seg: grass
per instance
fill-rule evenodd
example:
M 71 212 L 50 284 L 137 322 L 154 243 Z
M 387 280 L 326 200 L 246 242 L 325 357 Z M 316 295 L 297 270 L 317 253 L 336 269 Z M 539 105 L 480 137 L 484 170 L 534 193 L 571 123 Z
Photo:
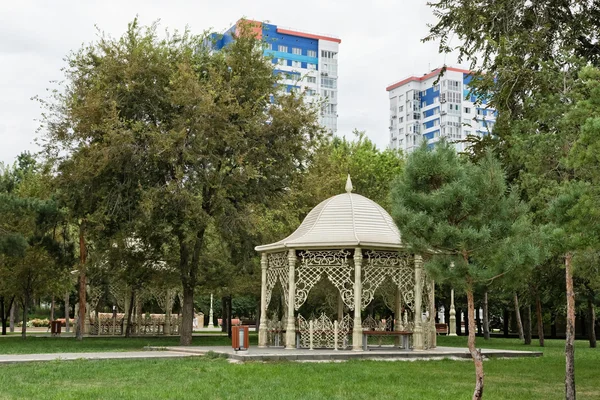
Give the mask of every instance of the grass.
M 53 353 L 96 352 L 119 351 L 132 351 L 141 350 L 146 346 L 156 346 L 160 347 L 171 346 L 175 346 L 179 344 L 179 337 L 133 337 L 128 339 L 119 337 L 112 338 L 108 337 L 92 337 L 86 338 L 82 341 L 78 341 L 72 337 L 40 337 L 32 336 L 24 340 L 19 336 L 8 336 L 0 338 L 0 354 L 20 354 Z M 209 335 L 211 336 L 193 337 L 193 345 L 204 346 L 230 345 L 231 341 L 227 336 Z M 255 335 L 251 335 L 251 343 L 255 344 L 257 340 Z
M 166 398 L 171 399 L 194 398 L 225 399 L 236 398 L 261 399 L 429 399 L 470 398 L 474 384 L 474 369 L 471 361 L 420 361 L 406 362 L 356 361 L 341 363 L 301 363 L 285 362 L 232 364 L 225 360 L 213 356 L 181 359 L 118 360 L 90 361 L 60 361 L 47 363 L 13 364 L 0 366 L 0 399 L 26 398 L 47 399 L 100 399 Z M 540 399 L 548 400 L 564 398 L 564 341 L 548 340 L 547 347 L 525 346 L 513 339 L 491 339 L 483 347 L 494 348 L 543 350 L 544 356 L 539 358 L 495 359 L 484 362 L 486 377 L 484 399 Z M 577 341 L 576 346 L 576 380 L 579 399 L 600 399 L 600 382 L 597 377 L 600 364 L 600 350 L 587 348 L 587 342 Z M 441 337 L 438 344 L 442 346 L 466 346 L 466 337 L 451 338 Z M 87 339 L 96 346 L 103 343 L 122 348 L 130 345 L 114 345 L 120 339 Z M 135 347 L 150 339 L 129 339 Z M 0 347 L 4 348 L 8 343 L 0 339 Z M 483 346 L 484 340 L 477 340 Z

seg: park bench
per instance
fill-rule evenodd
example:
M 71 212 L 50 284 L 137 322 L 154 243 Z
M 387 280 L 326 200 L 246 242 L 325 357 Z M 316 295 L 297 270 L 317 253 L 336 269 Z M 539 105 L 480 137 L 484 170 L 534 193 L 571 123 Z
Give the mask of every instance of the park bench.
M 448 325 L 444 323 L 436 323 L 435 326 L 436 330 L 436 334 L 448 334 Z
M 391 336 L 400 337 L 402 341 L 401 349 L 410 350 L 409 342 L 409 338 L 412 336 L 412 332 L 404 331 L 377 331 L 370 330 L 362 332 L 363 336 L 363 350 L 368 350 L 368 336 Z

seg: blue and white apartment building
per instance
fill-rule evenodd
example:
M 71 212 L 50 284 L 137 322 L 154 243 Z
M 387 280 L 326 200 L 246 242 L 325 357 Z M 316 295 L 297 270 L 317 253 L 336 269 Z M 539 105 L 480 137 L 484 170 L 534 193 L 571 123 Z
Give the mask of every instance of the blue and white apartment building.
M 469 135 L 485 136 L 491 132 L 496 119 L 496 112 L 483 104 L 475 105 L 475 97 L 469 94 L 470 71 L 451 67 L 447 67 L 445 72 L 437 83 L 442 67 L 420 77 L 412 76 L 391 85 L 386 88 L 389 95 L 390 105 L 390 142 L 389 147 L 393 149 L 400 149 L 406 154 L 410 153 L 421 145 L 424 140 L 431 148 L 442 138 L 453 144 L 458 152 L 465 151 L 465 144 L 456 142 L 465 139 Z
M 242 23 L 250 24 L 250 31 L 265 42 L 264 54 L 271 57 L 275 67 L 275 73 L 280 74 L 280 83 L 286 86 L 286 91 L 298 90 L 305 93 L 307 101 L 311 102 L 323 99 L 323 103 L 320 119 L 320 123 L 332 133 L 336 133 L 337 129 L 338 84 L 338 55 L 340 39 L 332 36 L 326 36 L 277 26 L 272 24 L 242 19 L 221 35 L 213 35 L 216 40 L 215 49 L 221 49 L 234 39 L 236 31 Z

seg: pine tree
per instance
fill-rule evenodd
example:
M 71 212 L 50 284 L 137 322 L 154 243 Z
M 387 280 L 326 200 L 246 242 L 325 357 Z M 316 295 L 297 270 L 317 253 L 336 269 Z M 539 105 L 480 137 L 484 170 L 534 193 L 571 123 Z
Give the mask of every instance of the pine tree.
M 473 163 L 456 155 L 452 147 L 443 142 L 430 151 L 425 145 L 410 155 L 403 174 L 394 185 L 392 192 L 392 214 L 401 232 L 403 241 L 413 251 L 427 255 L 426 269 L 436 281 L 449 281 L 456 287 L 462 287 L 467 294 L 469 329 L 469 350 L 475 364 L 476 384 L 473 399 L 481 399 L 484 387 L 484 376 L 481 352 L 476 349 L 475 336 L 476 331 L 474 310 L 475 306 L 474 289 L 477 283 L 488 283 L 526 264 L 533 264 L 538 252 L 528 243 L 530 226 L 525 205 L 518 198 L 516 191 L 509 188 L 506 183 L 505 174 L 496 160 L 489 154 L 478 163 Z

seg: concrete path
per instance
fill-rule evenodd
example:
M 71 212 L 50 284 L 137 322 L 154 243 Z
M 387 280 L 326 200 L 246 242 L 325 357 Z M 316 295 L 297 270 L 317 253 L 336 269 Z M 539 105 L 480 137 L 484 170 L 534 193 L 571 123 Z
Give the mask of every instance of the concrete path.
M 230 359 L 240 361 L 278 361 L 282 360 L 299 361 L 333 361 L 362 359 L 379 360 L 383 359 L 390 360 L 437 360 L 446 358 L 459 359 L 470 359 L 471 356 L 467 348 L 441 347 L 425 351 L 404 350 L 391 347 L 373 347 L 366 351 L 319 349 L 314 350 L 304 349 L 293 349 L 287 350 L 281 347 L 277 348 L 273 347 L 261 349 L 253 347 L 246 351 L 235 351 L 232 347 L 220 346 L 173 346 L 165 348 L 170 351 L 186 352 L 192 354 L 203 355 L 210 352 L 226 355 Z M 541 357 L 543 352 L 493 349 L 482 349 L 482 355 L 486 358 Z
M 62 353 L 40 354 L 20 354 L 0 355 L 0 364 L 4 364 L 30 362 L 40 362 L 60 360 L 76 360 L 80 359 L 93 360 L 122 359 L 152 359 L 177 358 L 199 356 L 200 354 L 195 354 L 187 352 L 169 351 L 133 351 L 131 352 L 104 352 L 82 353 Z
M 437 360 L 446 358 L 457 359 L 471 359 L 467 348 L 440 347 L 431 350 L 417 351 L 381 347 L 362 351 L 320 349 L 316 350 L 300 349 L 287 350 L 282 348 L 269 348 L 261 349 L 254 347 L 246 351 L 236 351 L 230 347 L 224 346 L 173 346 L 158 348 L 150 347 L 144 351 L 104 352 L 75 353 L 24 354 L 4 355 L 0 354 L 0 364 L 53 361 L 58 360 L 72 360 L 85 359 L 89 360 L 126 359 L 162 359 L 201 356 L 211 352 L 223 355 L 232 360 L 241 361 L 342 361 L 362 359 L 377 360 Z M 483 358 L 542 357 L 542 352 L 489 349 L 482 349 Z

